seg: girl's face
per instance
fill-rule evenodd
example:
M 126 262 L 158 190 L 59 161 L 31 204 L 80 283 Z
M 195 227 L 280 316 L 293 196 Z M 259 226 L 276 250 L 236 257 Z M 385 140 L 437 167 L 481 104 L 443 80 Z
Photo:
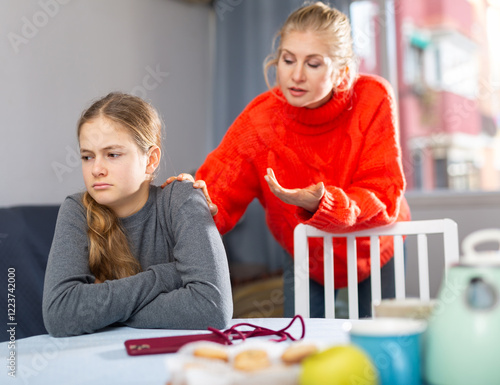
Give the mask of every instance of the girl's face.
M 84 124 L 81 128 L 79 137 L 83 176 L 87 191 L 99 203 L 112 209 L 118 217 L 126 217 L 140 210 L 144 205 L 148 198 L 151 173 L 151 150 L 147 155 L 139 148 L 128 131 L 117 124 L 103 117 L 99 117 Z
M 336 69 L 329 55 L 328 47 L 320 38 L 317 34 L 311 31 L 302 32 L 292 31 L 286 36 L 281 45 L 281 52 L 277 66 L 277 79 L 282 92 L 289 103 L 293 106 L 298 107 L 317 108 L 324 104 L 331 98 L 334 86 L 337 86 L 338 81 L 338 77 Z

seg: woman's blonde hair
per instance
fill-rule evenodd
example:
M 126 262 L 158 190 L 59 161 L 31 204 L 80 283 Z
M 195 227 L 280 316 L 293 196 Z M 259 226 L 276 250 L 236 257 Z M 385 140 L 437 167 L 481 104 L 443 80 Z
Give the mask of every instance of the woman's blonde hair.
M 335 91 L 350 90 L 355 78 L 357 74 L 357 66 L 356 57 L 354 53 L 349 19 L 344 13 L 321 2 L 308 3 L 290 14 L 286 21 L 276 35 L 273 42 L 273 53 L 268 56 L 264 62 L 264 74 L 267 86 L 271 89 L 268 73 L 273 66 L 275 69 L 279 61 L 282 49 L 282 43 L 291 32 L 306 32 L 311 31 L 315 33 L 328 44 L 330 52 L 330 57 L 336 67 L 339 75 L 343 70 L 343 78 Z M 279 40 L 278 47 L 275 46 Z
M 127 237 L 115 213 L 107 207 L 96 202 L 87 191 L 83 196 L 82 202 L 86 210 L 89 244 L 89 266 L 92 273 L 98 280 L 102 281 L 122 278 L 136 274 L 142 270 L 138 261 L 132 254 Z M 107 119 L 125 129 L 131 134 L 140 150 L 146 154 L 152 146 L 158 146 L 161 150 L 161 139 L 162 123 L 157 111 L 150 105 L 138 97 L 121 93 L 111 93 L 98 100 L 82 113 L 77 125 L 78 139 L 84 124 L 100 117 Z

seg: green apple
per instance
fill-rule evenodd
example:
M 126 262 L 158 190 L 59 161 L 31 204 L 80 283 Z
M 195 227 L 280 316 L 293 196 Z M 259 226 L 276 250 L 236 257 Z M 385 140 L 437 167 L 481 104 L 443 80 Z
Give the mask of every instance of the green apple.
M 352 345 L 339 345 L 309 356 L 303 361 L 299 381 L 300 385 L 374 385 L 378 384 L 378 373 L 370 358 L 360 349 Z

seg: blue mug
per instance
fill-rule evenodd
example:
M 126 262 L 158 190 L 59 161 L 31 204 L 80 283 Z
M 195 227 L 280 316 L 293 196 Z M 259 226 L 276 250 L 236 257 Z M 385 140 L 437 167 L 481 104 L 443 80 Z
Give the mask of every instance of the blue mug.
M 349 333 L 351 342 L 365 351 L 371 358 L 378 372 L 380 385 L 421 385 L 421 337 L 426 327 L 425 321 L 397 318 L 378 318 L 370 320 L 353 321 Z

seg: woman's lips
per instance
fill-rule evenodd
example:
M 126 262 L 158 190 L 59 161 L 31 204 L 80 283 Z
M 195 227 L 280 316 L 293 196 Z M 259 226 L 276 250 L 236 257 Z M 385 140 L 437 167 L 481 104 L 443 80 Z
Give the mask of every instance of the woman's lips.
M 299 97 L 304 95 L 307 91 L 300 88 L 292 87 L 291 88 L 290 86 L 289 91 L 292 96 Z

